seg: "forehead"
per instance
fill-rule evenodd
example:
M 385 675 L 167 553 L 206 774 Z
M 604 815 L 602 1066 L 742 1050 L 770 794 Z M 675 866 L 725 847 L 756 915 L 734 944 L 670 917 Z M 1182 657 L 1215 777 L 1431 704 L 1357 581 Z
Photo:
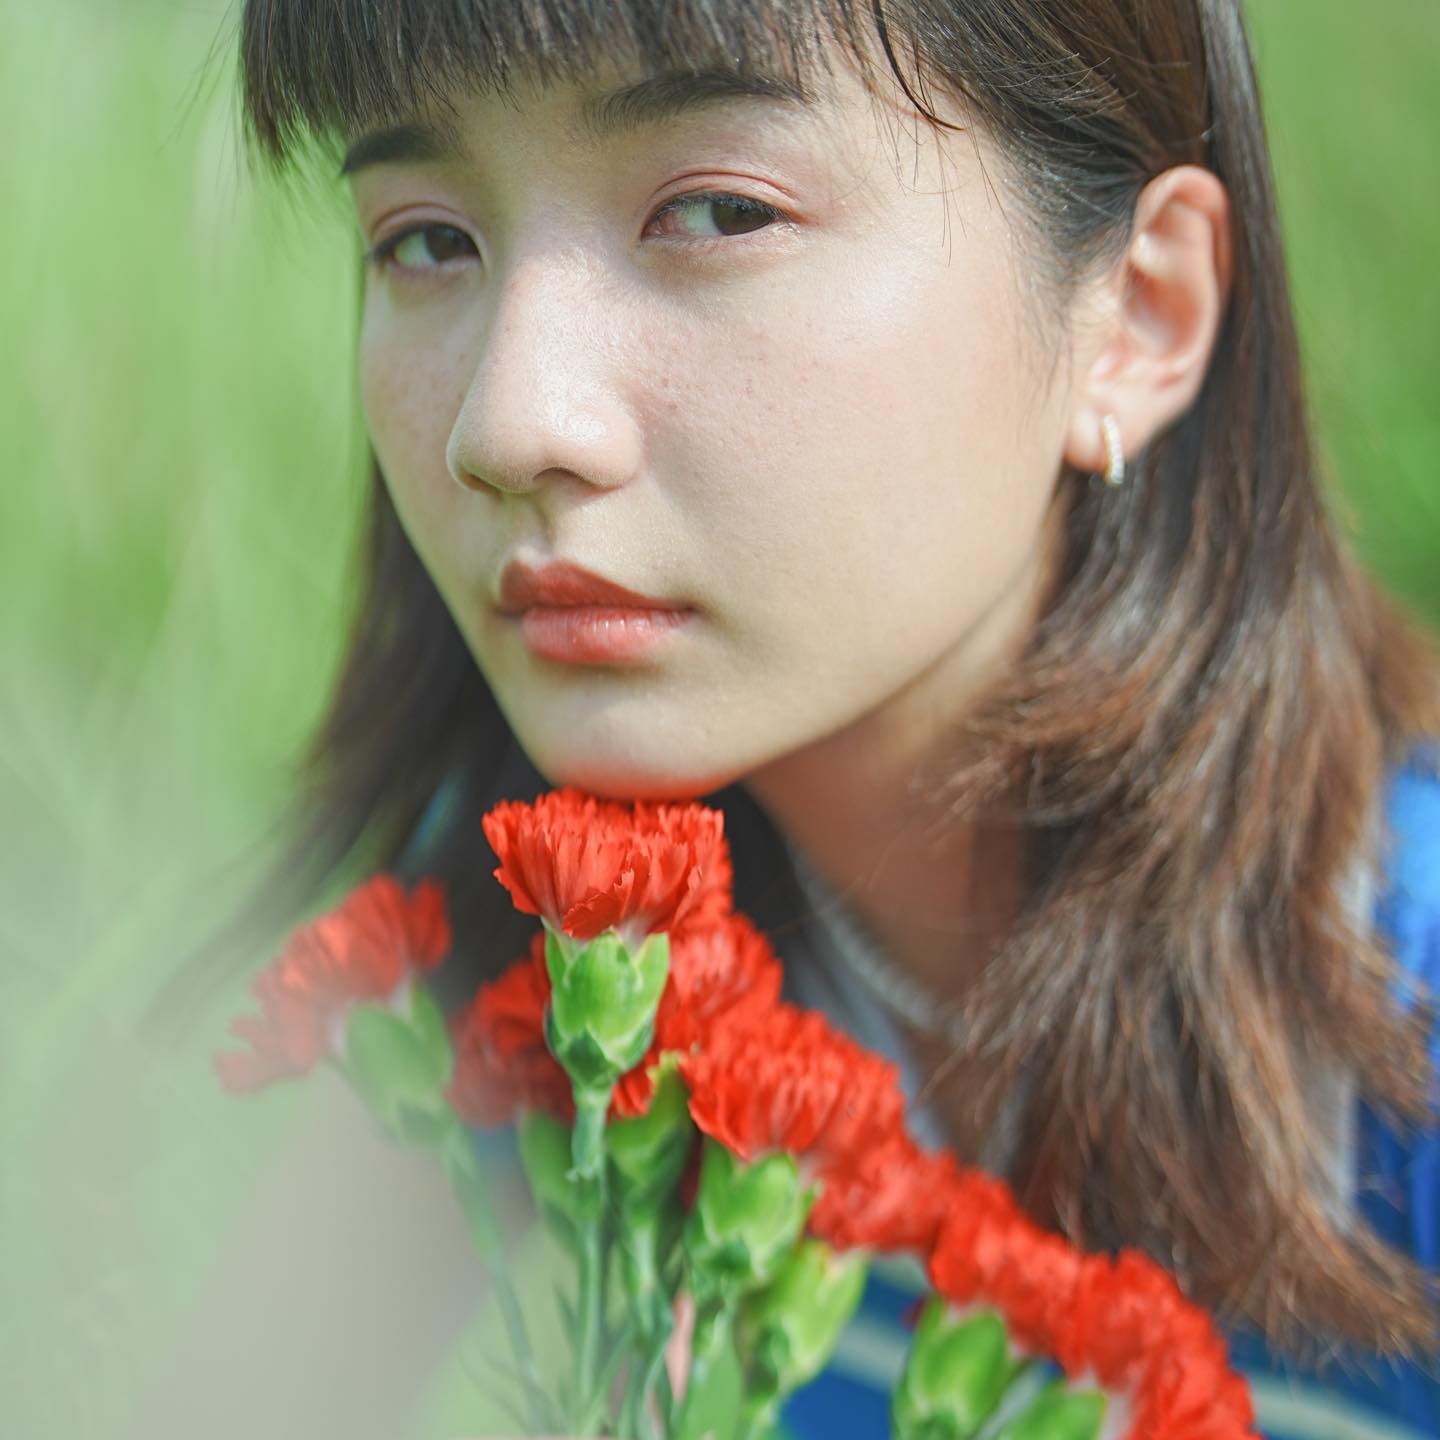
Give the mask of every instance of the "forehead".
M 665 68 L 642 74 L 609 65 L 583 83 L 540 83 L 531 78 L 495 97 L 517 109 L 539 103 L 558 116 L 562 141 L 576 150 L 589 151 L 709 114 L 743 112 L 753 115 L 783 118 L 787 125 L 833 127 L 847 101 L 866 97 L 858 81 L 838 82 L 833 77 L 805 82 L 778 72 L 713 64 L 695 69 Z M 463 94 L 452 90 L 430 102 L 424 113 L 377 123 L 348 138 L 341 174 L 352 175 L 374 163 L 409 160 L 444 160 L 463 157 Z
M 299 157 L 313 138 L 336 152 L 366 133 L 422 118 L 439 136 L 455 129 L 453 96 L 495 96 L 507 102 L 558 92 L 586 94 L 588 101 L 572 117 L 576 144 L 613 136 L 696 107 L 752 97 L 792 116 L 823 108 L 839 84 L 883 96 L 896 91 L 891 44 L 882 44 L 869 14 L 857 15 L 852 0 L 554 0 L 468 0 L 464 6 L 437 5 L 434 0 L 246 0 L 242 32 L 242 71 L 247 124 L 261 151 L 280 164 Z M 887 41 L 900 43 L 893 24 Z

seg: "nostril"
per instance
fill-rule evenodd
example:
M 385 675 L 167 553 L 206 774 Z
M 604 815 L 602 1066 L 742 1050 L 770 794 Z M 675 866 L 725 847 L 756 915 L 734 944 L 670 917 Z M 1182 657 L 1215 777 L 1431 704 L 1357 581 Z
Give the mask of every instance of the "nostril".
M 446 466 L 453 481 L 469 491 L 487 489 L 514 494 L 529 494 L 563 477 L 565 482 L 602 490 L 617 488 L 629 482 L 642 469 L 643 449 L 638 425 L 617 397 L 590 395 L 583 404 L 560 404 L 555 396 L 528 404 L 523 413 L 499 417 L 483 415 L 471 398 L 456 419 L 446 446 Z

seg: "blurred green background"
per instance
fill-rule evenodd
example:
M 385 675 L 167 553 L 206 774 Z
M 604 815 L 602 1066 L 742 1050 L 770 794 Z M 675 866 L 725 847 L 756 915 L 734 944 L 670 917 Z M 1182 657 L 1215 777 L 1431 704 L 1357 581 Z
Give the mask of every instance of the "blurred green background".
M 230 1014 L 248 1007 L 238 982 L 204 1014 L 184 1048 L 157 1055 L 137 1040 L 133 1023 L 169 964 L 255 873 L 272 838 L 292 759 L 316 718 L 339 656 L 362 482 L 352 366 L 357 250 L 342 196 L 287 194 L 247 179 L 234 115 L 232 10 L 214 3 L 0 3 L 0 88 L 8 246 L 0 272 L 0 430 L 7 459 L 0 541 L 0 638 L 7 674 L 0 705 L 0 1434 L 73 1440 L 118 1435 L 165 1360 L 264 1164 L 310 1102 L 301 1086 L 240 1105 L 220 1095 L 207 1061 Z M 1363 557 L 1399 596 L 1440 623 L 1440 284 L 1440 193 L 1433 152 L 1440 133 L 1440 7 L 1431 0 L 1250 0 L 1314 406 Z

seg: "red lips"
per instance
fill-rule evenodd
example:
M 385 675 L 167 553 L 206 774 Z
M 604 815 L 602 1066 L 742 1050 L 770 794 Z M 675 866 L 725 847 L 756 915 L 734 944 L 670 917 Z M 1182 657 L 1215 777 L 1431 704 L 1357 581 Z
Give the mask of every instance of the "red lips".
M 643 595 L 604 579 L 568 562 L 553 562 L 537 569 L 517 560 L 509 563 L 501 574 L 500 609 L 507 614 L 516 614 L 535 607 L 619 606 L 646 609 L 675 610 L 687 608 L 678 603 Z

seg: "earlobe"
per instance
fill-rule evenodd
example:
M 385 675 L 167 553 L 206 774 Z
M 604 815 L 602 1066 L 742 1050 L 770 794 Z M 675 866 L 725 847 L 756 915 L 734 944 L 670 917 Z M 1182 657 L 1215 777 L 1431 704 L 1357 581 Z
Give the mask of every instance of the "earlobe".
M 1110 464 L 1102 422 L 1104 415 L 1114 415 L 1128 458 L 1188 411 L 1203 385 L 1229 299 L 1232 265 L 1229 198 L 1222 182 L 1209 170 L 1189 165 L 1173 168 L 1149 183 L 1137 202 L 1132 240 L 1111 278 L 1113 306 L 1076 396 L 1064 457 L 1075 467 L 1104 474 Z

